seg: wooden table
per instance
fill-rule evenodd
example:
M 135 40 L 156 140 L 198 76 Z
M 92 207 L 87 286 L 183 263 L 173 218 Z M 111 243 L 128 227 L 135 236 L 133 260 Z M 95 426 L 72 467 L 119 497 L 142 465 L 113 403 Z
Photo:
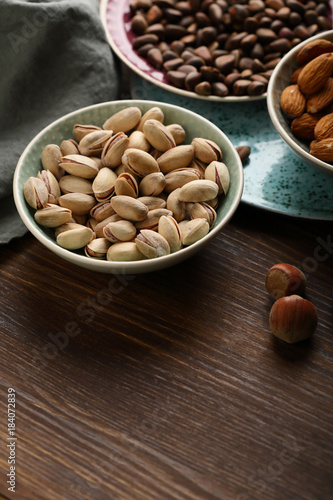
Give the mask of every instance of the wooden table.
M 117 277 L 85 271 L 60 260 L 30 235 L 1 248 L 1 316 L 1 480 L 0 491 L 4 499 L 35 500 L 175 500 L 328 500 L 333 498 L 333 447 L 332 398 L 333 354 L 332 323 L 333 315 L 332 224 L 290 218 L 241 205 L 225 230 L 204 250 L 181 265 L 152 274 Z M 276 262 L 288 262 L 302 268 L 308 277 L 307 296 L 318 308 L 319 323 L 313 339 L 290 346 L 273 337 L 268 328 L 268 317 L 272 302 L 264 287 L 265 273 Z M 6 483 L 8 471 L 7 388 L 15 389 L 16 400 L 15 441 L 16 465 L 16 492 L 10 492 Z

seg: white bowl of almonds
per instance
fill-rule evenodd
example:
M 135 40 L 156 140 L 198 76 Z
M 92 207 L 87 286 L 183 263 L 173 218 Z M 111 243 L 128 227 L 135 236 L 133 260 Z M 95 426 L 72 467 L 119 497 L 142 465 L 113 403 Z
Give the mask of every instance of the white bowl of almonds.
M 273 124 L 281 136 L 299 157 L 308 164 L 326 174 L 333 175 L 333 30 L 317 35 L 301 43 L 285 55 L 276 67 L 270 80 L 267 95 L 267 106 Z
M 18 212 L 26 226 L 37 239 L 55 254 L 75 264 L 91 270 L 109 273 L 135 274 L 159 270 L 181 262 L 199 251 L 216 236 L 233 215 L 240 201 L 243 188 L 243 172 L 241 160 L 233 145 L 223 132 L 209 121 L 194 113 L 177 106 L 151 101 L 126 100 L 98 104 L 75 111 L 52 123 L 38 134 L 27 147 L 19 160 L 14 177 L 14 197 Z

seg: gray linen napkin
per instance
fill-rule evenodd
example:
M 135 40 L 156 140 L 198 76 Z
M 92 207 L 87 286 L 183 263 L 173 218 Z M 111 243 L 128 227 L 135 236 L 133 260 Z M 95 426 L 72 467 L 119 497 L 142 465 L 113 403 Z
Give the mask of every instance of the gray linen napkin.
M 48 124 L 65 114 L 84 106 L 119 98 L 119 75 L 113 55 L 107 42 L 98 11 L 99 5 L 97 0 L 0 0 L 0 205 L 2 215 L 0 221 L 0 243 L 8 243 L 12 238 L 23 235 L 26 230 L 17 213 L 12 196 L 12 180 L 16 164 L 22 152 L 32 138 Z

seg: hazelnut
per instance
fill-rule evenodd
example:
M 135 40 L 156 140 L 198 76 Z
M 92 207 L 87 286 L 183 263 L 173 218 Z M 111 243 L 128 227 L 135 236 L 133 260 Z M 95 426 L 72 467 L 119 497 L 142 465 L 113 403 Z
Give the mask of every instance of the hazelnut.
M 314 305 L 309 301 L 297 295 L 288 296 L 279 298 L 273 305 L 269 317 L 269 322 L 272 333 L 277 337 L 288 343 L 295 343 L 309 338 L 314 332 L 316 328 L 318 319 L 317 315 L 317 311 Z
M 270 268 L 267 274 L 265 282 L 266 289 L 271 296 L 276 299 L 294 294 L 301 294 L 304 292 L 306 284 L 306 280 L 305 276 L 301 270 L 292 265 L 283 263 L 279 263 Z

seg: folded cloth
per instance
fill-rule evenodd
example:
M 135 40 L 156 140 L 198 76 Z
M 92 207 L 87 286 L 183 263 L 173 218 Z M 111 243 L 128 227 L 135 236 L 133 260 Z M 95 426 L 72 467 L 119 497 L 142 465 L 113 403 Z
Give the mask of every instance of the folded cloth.
M 12 193 L 12 180 L 16 164 L 22 152 L 32 138 L 48 124 L 65 114 L 85 106 L 119 98 L 119 73 L 99 16 L 99 5 L 97 0 L 1 0 L 0 5 L 0 206 L 2 206 L 2 216 L 0 220 L 0 244 L 9 242 L 12 238 L 23 235 L 26 231 L 15 208 Z

